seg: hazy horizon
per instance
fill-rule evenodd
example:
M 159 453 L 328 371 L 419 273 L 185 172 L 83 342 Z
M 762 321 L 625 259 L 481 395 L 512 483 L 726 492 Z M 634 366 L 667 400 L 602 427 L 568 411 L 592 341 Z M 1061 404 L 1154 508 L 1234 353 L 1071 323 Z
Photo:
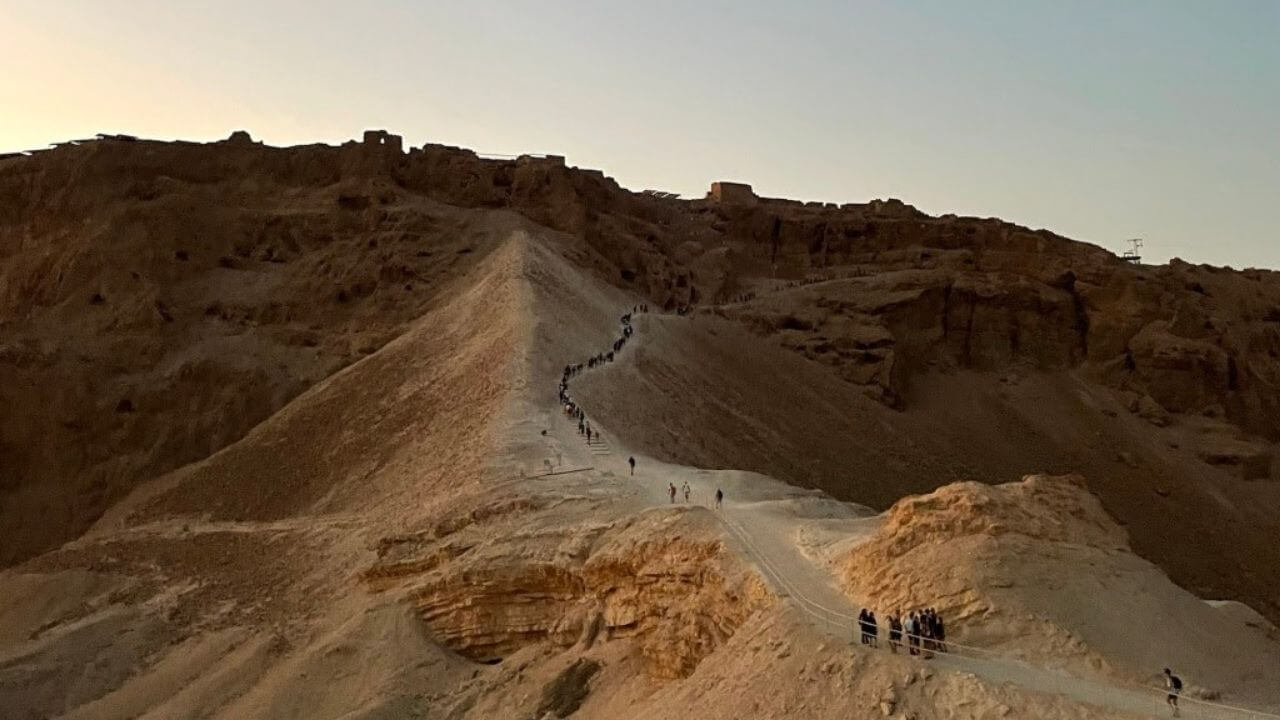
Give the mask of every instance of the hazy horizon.
M 715 179 L 750 182 L 760 195 L 841 203 L 896 197 L 934 215 L 993 216 L 1123 252 L 1129 237 L 1145 238 L 1144 259 L 1280 268 L 1280 208 L 1280 4 L 1258 0 L 1209 5 L 1188 2 L 966 3 L 813 2 L 786 8 L 758 2 L 610 6 L 583 2 L 513 3 L 452 7 L 393 1 L 367 4 L 229 1 L 213 9 L 142 0 L 125 13 L 82 0 L 0 0 L 0 26 L 13 41 L 0 48 L 4 65 L 25 70 L 0 79 L 0 152 L 28 150 L 101 132 L 123 132 L 156 139 L 217 140 L 240 128 L 271 145 L 345 142 L 368 128 L 388 129 L 413 146 L 436 141 L 492 154 L 558 153 L 573 165 L 601 169 L 629 189 L 653 188 L 699 197 Z

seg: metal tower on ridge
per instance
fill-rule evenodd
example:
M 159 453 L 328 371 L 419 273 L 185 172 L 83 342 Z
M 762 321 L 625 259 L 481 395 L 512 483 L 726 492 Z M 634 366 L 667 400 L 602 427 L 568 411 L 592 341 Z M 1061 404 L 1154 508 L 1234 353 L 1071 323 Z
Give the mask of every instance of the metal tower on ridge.
M 1141 238 L 1134 238 L 1127 241 L 1130 245 L 1130 249 L 1123 252 L 1121 256 L 1122 260 L 1135 264 L 1139 263 L 1141 259 L 1140 250 L 1143 248 L 1144 242 Z

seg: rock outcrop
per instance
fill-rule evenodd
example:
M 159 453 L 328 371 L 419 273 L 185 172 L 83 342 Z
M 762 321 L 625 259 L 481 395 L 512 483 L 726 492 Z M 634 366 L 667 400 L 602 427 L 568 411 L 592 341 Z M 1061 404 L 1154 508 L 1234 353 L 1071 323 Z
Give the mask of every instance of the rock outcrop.
M 1280 671 L 1261 679 L 1254 663 L 1221 662 L 1230 657 L 1275 657 L 1280 669 L 1280 649 L 1261 633 L 1218 611 L 1174 584 L 1158 569 L 1130 552 L 1126 534 L 1107 514 L 1079 476 L 1028 476 L 1018 483 L 991 486 L 974 483 L 951 484 L 927 495 L 904 498 L 891 508 L 873 537 L 848 552 L 841 571 L 847 592 L 882 615 L 934 606 L 946 621 L 948 640 L 1010 653 L 1088 673 L 1106 672 L 1134 681 L 1151 682 L 1152 668 L 1176 665 L 1208 688 L 1246 693 L 1280 680 Z M 1161 629 L 1180 628 L 1173 638 Z
M 688 676 L 701 659 L 725 643 L 750 615 L 773 602 L 756 575 L 745 572 L 725 551 L 707 512 L 651 512 L 609 529 L 585 529 L 555 538 L 556 548 L 577 547 L 569 556 L 538 551 L 552 538 L 543 537 L 534 548 L 484 542 L 488 550 L 439 551 L 440 541 L 424 538 L 396 544 L 395 560 L 374 565 L 365 575 L 377 587 L 421 575 L 426 581 L 414 584 L 407 597 L 431 631 L 445 646 L 479 662 L 498 662 L 525 647 L 548 642 L 563 647 L 634 638 L 653 677 L 672 678 Z M 519 519 L 524 526 L 536 526 L 536 516 Z M 435 560 L 447 556 L 448 564 Z

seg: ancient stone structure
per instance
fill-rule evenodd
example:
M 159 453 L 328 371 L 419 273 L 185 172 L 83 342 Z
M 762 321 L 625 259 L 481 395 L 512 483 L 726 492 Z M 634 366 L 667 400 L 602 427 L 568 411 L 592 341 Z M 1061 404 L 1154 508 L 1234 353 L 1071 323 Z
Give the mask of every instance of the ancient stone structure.
M 397 153 L 403 152 L 402 136 L 391 134 L 384 130 L 366 130 L 363 134 L 363 144 L 367 146 L 384 146 L 392 149 Z
M 561 155 L 534 155 L 524 154 L 517 157 L 516 161 L 518 165 L 545 165 L 561 167 L 565 167 L 565 158 Z
M 749 184 L 724 181 L 712 182 L 708 198 L 713 201 L 725 204 L 742 205 L 754 205 L 759 201 Z

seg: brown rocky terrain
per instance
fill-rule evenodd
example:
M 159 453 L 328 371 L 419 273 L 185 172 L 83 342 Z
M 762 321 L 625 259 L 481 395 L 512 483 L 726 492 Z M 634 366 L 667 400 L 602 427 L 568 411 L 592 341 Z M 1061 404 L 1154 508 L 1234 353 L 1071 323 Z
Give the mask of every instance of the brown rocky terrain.
M 877 549 L 904 542 L 936 564 L 948 543 L 973 545 L 994 562 L 1025 550 L 1037 563 L 1006 565 L 1019 578 L 1087 554 L 1101 578 L 1139 574 L 1163 592 L 1240 602 L 1280 619 L 1280 493 L 1274 451 L 1280 436 L 1280 278 L 1268 271 L 1129 264 L 1096 247 L 989 219 L 926 216 L 897 201 L 831 206 L 731 195 L 682 201 L 626 191 L 599 172 L 568 167 L 556 156 L 493 161 L 444 145 L 401 150 L 398 137 L 375 133 L 343 146 L 263 147 L 241 134 L 212 145 L 105 140 L 0 161 L 0 588 L 0 704 L 21 717 L 674 717 L 700 706 L 708 717 L 845 717 L 851 704 L 881 717 L 1119 716 L 1127 704 L 1100 699 L 1090 708 L 1034 688 L 1002 686 L 989 675 L 921 671 L 904 658 L 866 658 L 803 625 L 745 550 L 706 507 L 655 508 L 667 478 L 690 477 L 704 504 L 712 482 L 729 483 L 734 513 L 794 492 L 758 476 L 705 476 L 673 464 L 752 471 L 888 513 L 884 534 L 861 549 L 861 601 L 905 603 L 898 555 Z M 1091 634 L 1085 620 L 1016 591 L 987 594 L 989 576 L 956 572 L 949 608 L 977 641 L 1032 658 L 1145 679 L 1137 658 Z M 604 347 L 616 334 L 618 312 L 644 302 L 662 312 L 637 316 L 638 343 L 606 369 L 575 380 L 574 391 L 607 438 L 588 451 L 556 409 L 553 391 L 563 365 Z M 1041 497 L 965 484 L 904 501 L 956 481 L 1008 482 L 1035 471 L 1080 472 L 1094 495 L 1064 491 L 1031 526 L 1017 525 Z M 903 507 L 980 506 L 1034 543 L 1007 548 L 961 512 L 941 535 L 911 535 Z M 984 601 L 991 612 L 1035 614 L 1021 630 L 1055 652 L 1015 645 L 970 610 Z M 816 518 L 785 518 L 843 548 L 849 504 Z M 1231 668 L 1179 657 L 1216 687 L 1256 696 Z M 1084 517 L 1100 534 L 1060 537 L 1048 516 Z M 633 453 L 664 479 L 630 480 L 621 464 Z M 742 679 L 764 673 L 779 681 L 748 686 Z M 545 463 L 572 473 L 538 477 Z

